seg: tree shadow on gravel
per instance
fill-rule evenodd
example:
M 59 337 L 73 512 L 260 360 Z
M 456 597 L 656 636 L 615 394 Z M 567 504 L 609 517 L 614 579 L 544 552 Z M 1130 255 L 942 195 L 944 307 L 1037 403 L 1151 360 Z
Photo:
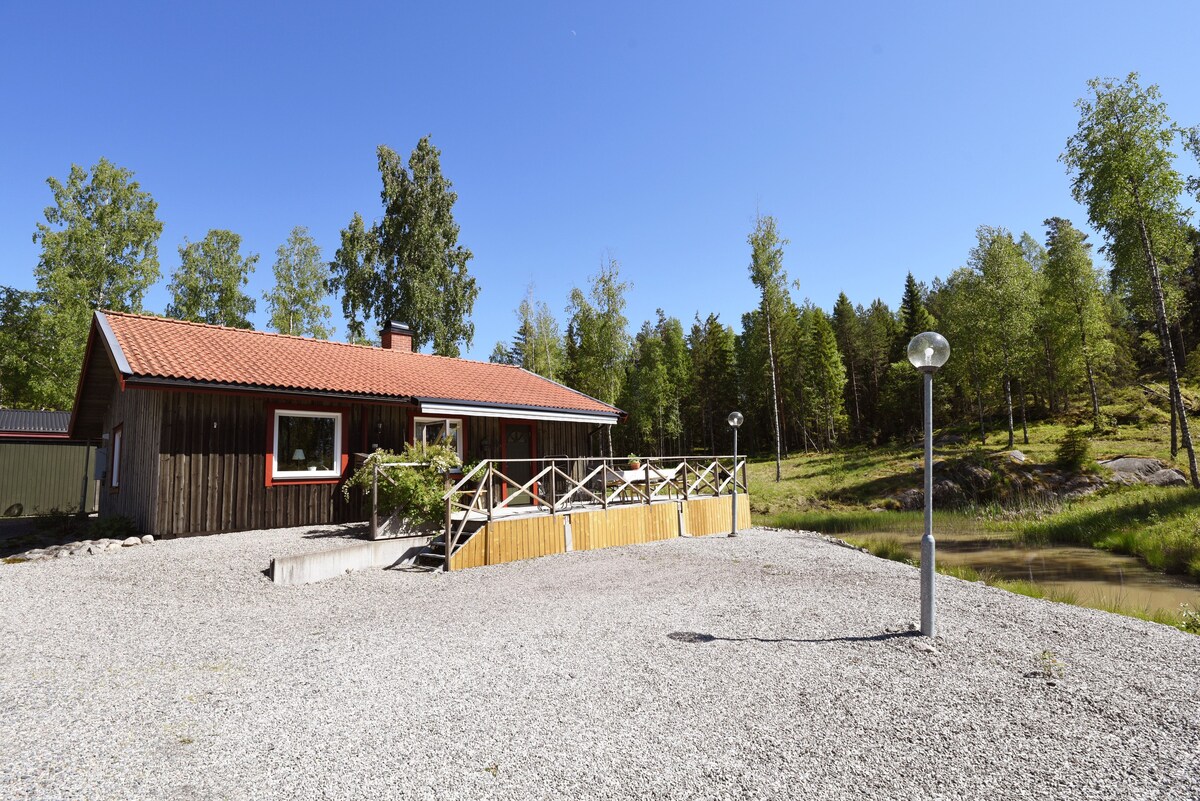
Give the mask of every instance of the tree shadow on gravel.
M 710 634 L 695 632 L 672 632 L 666 635 L 668 639 L 679 642 L 694 644 L 707 643 L 717 641 L 736 642 L 783 643 L 812 643 L 810 644 L 845 642 L 880 642 L 895 639 L 921 636 L 921 632 L 917 630 L 898 632 L 889 632 L 873 635 L 851 636 L 807 639 L 803 638 L 770 638 L 748 637 L 721 637 Z

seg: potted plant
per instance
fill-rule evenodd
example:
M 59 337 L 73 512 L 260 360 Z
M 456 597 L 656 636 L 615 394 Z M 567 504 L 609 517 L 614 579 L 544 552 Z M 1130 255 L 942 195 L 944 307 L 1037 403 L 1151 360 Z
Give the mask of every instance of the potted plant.
M 641 458 L 631 453 L 627 457 L 627 469 L 632 470 L 637 470 L 641 468 Z

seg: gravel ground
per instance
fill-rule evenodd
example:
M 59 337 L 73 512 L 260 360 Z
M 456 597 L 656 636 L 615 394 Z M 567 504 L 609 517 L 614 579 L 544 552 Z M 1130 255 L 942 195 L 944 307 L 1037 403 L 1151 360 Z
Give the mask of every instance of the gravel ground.
M 335 541 L 295 529 L 169 541 L 90 557 L 0 566 L 0 797 L 7 799 L 102 799 L 1049 798 L 1200 799 L 1200 638 L 1142 621 L 1017 596 L 981 585 L 939 578 L 941 635 L 934 643 L 910 633 L 918 607 L 918 572 L 799 532 L 755 530 L 739 538 L 681 539 L 446 574 L 365 571 L 314 585 L 276 588 L 261 573 L 271 555 L 330 547 Z

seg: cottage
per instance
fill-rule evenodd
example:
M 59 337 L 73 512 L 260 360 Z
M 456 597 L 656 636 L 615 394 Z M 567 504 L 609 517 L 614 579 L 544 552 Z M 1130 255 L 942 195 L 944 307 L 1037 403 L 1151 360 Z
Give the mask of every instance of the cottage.
M 599 451 L 602 432 L 621 418 L 621 410 L 517 367 L 415 353 L 410 328 L 393 322 L 382 333 L 382 347 L 371 347 L 114 312 L 95 313 L 69 428 L 71 438 L 102 441 L 100 515 L 126 515 L 144 532 L 162 537 L 362 520 L 365 510 L 357 498 L 345 502 L 339 486 L 352 469 L 352 454 L 446 438 L 465 460 L 514 460 L 505 472 L 518 479 L 533 468 L 521 459 L 589 456 Z

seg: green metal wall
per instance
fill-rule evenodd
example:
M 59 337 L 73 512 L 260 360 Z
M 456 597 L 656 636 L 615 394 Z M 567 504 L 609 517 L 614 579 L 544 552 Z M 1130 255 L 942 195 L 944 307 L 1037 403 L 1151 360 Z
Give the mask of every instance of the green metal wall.
M 78 511 L 83 479 L 86 472 L 88 479 L 86 508 L 89 512 L 95 509 L 96 482 L 92 480 L 95 464 L 95 448 L 87 445 L 37 442 L 0 442 L 0 516 L 12 517 L 45 513 L 55 509 L 68 512 Z

